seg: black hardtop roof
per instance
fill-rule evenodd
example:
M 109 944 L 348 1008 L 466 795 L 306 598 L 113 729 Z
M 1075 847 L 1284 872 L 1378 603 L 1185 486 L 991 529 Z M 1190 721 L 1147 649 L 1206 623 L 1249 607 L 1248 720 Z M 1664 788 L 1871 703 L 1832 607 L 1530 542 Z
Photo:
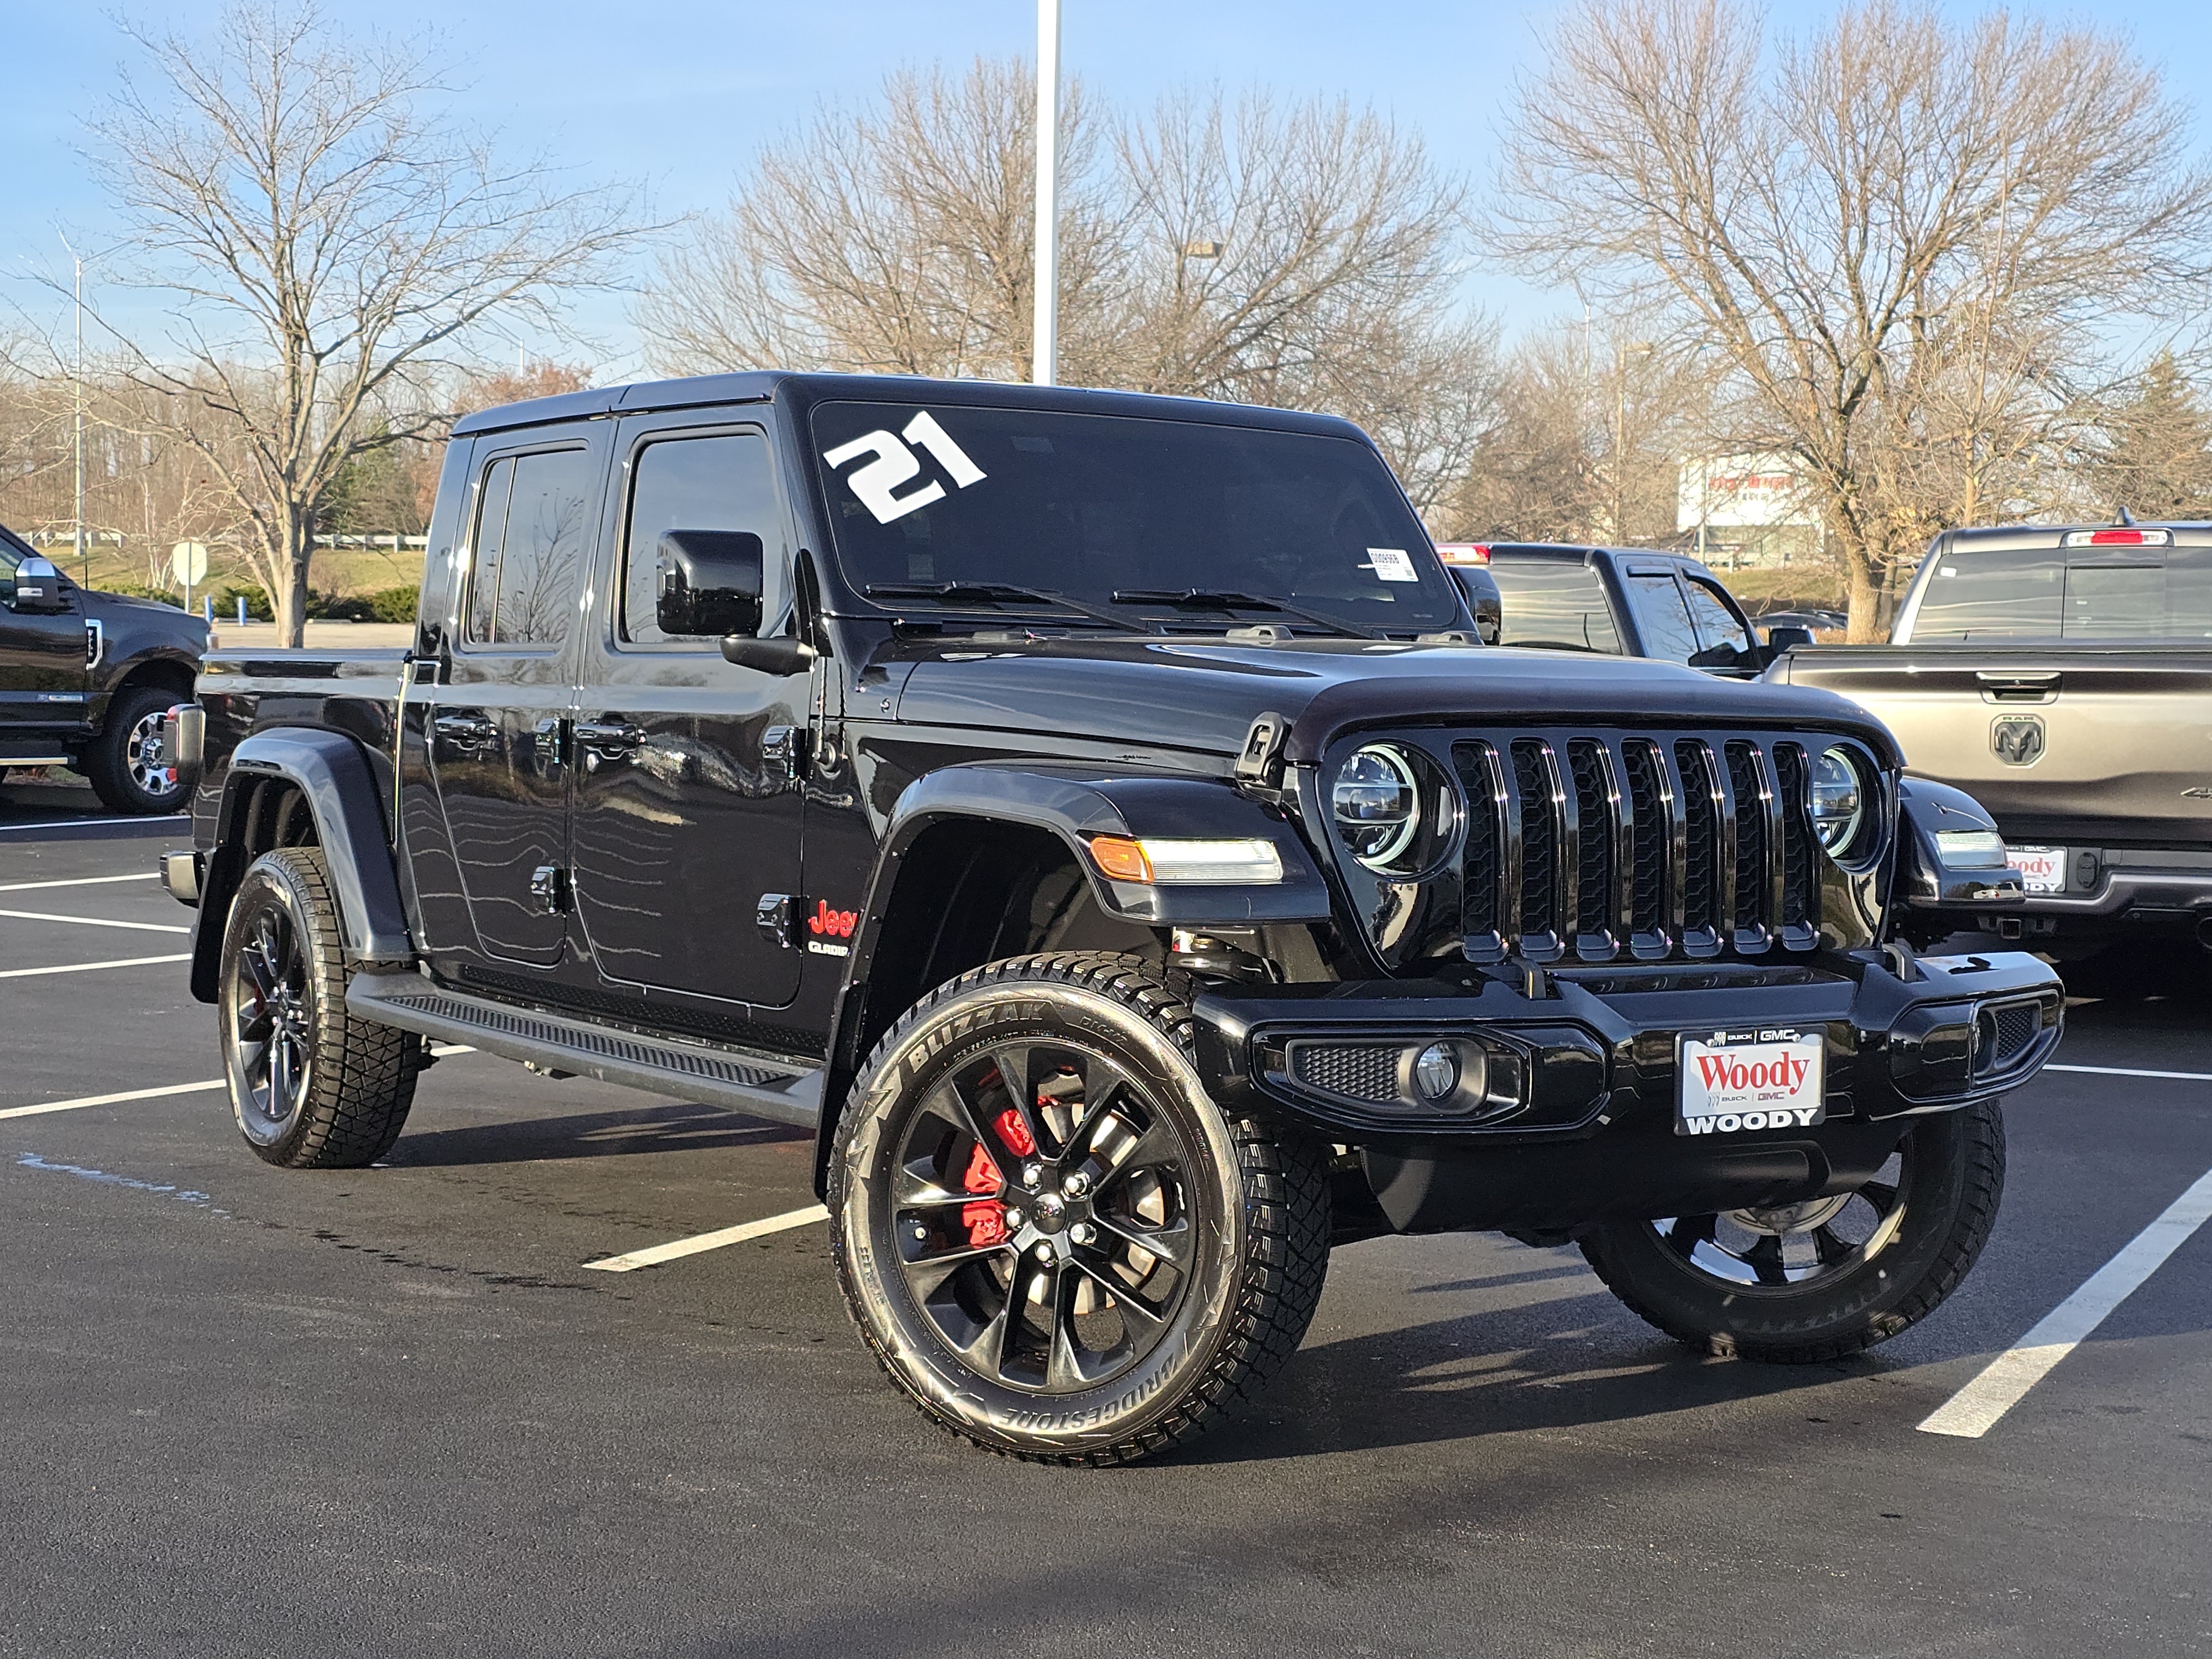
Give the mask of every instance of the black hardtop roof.
M 1939 546 L 1999 551 L 2061 548 L 2067 534 L 2128 529 L 2165 531 L 2175 545 L 2212 546 L 2212 522 L 2180 520 L 2130 520 L 2124 522 L 2076 523 L 2039 525 L 2023 524 L 1956 527 L 1941 532 L 1936 539 Z
M 1358 428 L 1340 417 L 1192 398 L 972 380 L 937 380 L 922 377 L 759 370 L 600 387 L 495 407 L 466 415 L 452 428 L 455 436 L 627 413 L 769 401 L 790 401 L 803 407 L 830 400 L 930 401 L 944 404 L 961 404 L 1268 427 L 1364 439 Z

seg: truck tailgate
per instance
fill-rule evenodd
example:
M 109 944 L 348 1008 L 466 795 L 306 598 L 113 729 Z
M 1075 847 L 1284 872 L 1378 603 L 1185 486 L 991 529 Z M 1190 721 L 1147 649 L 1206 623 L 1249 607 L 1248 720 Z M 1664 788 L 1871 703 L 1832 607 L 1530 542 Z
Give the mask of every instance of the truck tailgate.
M 2182 846 L 2212 842 L 2212 650 L 2062 647 L 2012 647 L 1906 646 L 1797 648 L 1770 676 L 1834 691 L 1869 708 L 1891 728 L 1914 772 L 1965 788 L 1985 805 L 2014 840 L 2082 838 Z

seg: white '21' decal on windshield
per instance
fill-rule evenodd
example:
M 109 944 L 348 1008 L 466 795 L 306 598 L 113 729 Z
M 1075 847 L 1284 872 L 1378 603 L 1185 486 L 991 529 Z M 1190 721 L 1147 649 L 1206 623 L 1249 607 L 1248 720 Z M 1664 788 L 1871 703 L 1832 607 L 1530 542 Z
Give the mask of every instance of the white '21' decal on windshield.
M 964 489 L 987 477 L 929 412 L 918 412 L 897 435 L 886 429 L 873 430 L 825 453 L 823 459 L 834 470 L 866 453 L 874 458 L 847 477 L 849 488 L 880 523 L 887 523 L 945 496 L 945 487 L 933 480 L 902 495 L 894 493 L 921 473 L 921 464 L 908 444 L 920 447 L 939 463 L 957 488 Z

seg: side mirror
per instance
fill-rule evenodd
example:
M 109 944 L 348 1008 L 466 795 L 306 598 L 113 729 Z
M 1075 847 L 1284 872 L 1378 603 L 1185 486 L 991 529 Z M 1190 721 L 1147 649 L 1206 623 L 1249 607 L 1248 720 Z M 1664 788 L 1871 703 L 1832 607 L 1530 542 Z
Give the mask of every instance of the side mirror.
M 1767 630 L 1767 645 L 1770 652 L 1777 655 L 1796 647 L 1814 645 L 1815 641 L 1813 630 L 1800 625 L 1778 625 Z
M 720 652 L 726 660 L 735 665 L 782 677 L 807 672 L 817 657 L 814 647 L 800 641 L 787 637 L 758 638 L 733 633 L 720 641 Z
M 1502 593 L 1488 569 L 1476 566 L 1453 565 L 1447 567 L 1459 585 L 1476 624 L 1477 635 L 1485 645 L 1498 645 L 1502 629 Z
M 656 620 L 663 633 L 672 635 L 752 635 L 757 632 L 762 618 L 764 562 L 764 545 L 757 534 L 743 532 L 677 529 L 663 532 L 658 544 L 659 571 Z
M 70 610 L 70 602 L 58 569 L 48 560 L 33 555 L 21 561 L 15 570 L 12 610 L 23 614 L 63 614 Z

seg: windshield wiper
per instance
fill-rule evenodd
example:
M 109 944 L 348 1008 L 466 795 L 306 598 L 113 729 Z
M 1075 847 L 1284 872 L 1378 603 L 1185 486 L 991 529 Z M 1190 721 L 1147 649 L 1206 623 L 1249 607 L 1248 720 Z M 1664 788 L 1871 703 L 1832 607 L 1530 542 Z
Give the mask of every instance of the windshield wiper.
M 941 583 L 867 584 L 861 590 L 870 599 L 926 599 L 946 605 L 1030 603 L 1058 606 L 1123 630 L 1146 633 L 1152 631 L 1144 623 L 1057 592 L 996 582 L 945 581 Z
M 1232 611 L 1239 610 L 1277 611 L 1335 633 L 1368 639 L 1383 638 L 1380 633 L 1280 600 L 1237 592 L 1193 588 L 1185 590 L 1115 590 L 1110 596 L 1115 604 L 1161 604 L 1180 608 Z

